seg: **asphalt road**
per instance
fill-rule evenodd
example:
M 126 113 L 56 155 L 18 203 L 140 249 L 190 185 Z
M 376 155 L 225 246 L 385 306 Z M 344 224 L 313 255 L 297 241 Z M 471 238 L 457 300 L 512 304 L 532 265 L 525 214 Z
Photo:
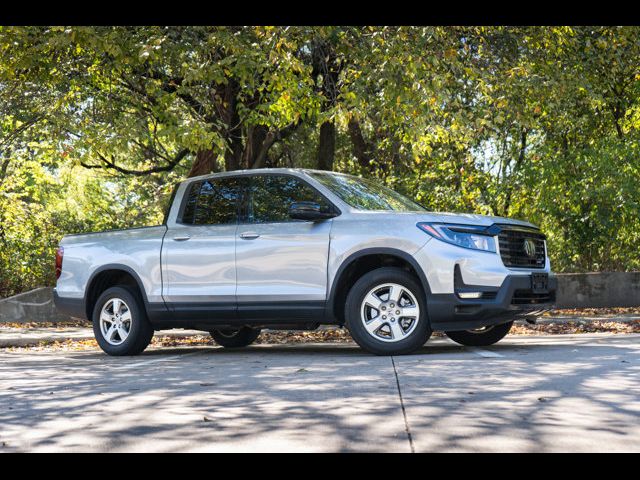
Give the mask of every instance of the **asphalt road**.
M 135 358 L 111 358 L 97 352 L 13 353 L 0 351 L 0 451 L 156 451 L 381 451 L 385 452 L 484 451 L 546 452 L 551 451 L 640 451 L 640 335 L 583 334 L 554 336 L 510 336 L 494 347 L 478 349 L 460 347 L 444 339 L 433 339 L 415 355 L 395 357 L 371 357 L 352 345 L 259 345 L 235 352 L 215 347 L 153 349 Z

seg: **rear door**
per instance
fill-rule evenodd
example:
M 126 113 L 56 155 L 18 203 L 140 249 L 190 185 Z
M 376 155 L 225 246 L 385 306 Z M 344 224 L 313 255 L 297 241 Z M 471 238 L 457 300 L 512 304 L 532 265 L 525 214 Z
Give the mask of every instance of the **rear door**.
M 217 318 L 236 318 L 235 292 L 236 288 L 235 244 L 237 234 L 239 205 L 243 194 L 243 181 L 241 177 L 218 177 L 192 183 L 186 191 L 176 225 L 167 231 L 162 249 L 163 291 L 164 300 L 173 311 L 186 317 L 195 318 L 207 317 L 210 313 L 217 314 Z
M 318 191 L 298 176 L 277 174 L 264 174 L 250 176 L 248 205 L 238 228 L 236 248 L 237 296 L 239 317 L 249 319 L 276 317 L 283 320 L 287 318 L 313 318 L 323 314 L 327 287 L 327 266 L 330 234 L 332 219 L 316 222 L 290 219 L 287 213 L 292 202 L 309 201 L 320 203 L 326 210 L 335 208 Z

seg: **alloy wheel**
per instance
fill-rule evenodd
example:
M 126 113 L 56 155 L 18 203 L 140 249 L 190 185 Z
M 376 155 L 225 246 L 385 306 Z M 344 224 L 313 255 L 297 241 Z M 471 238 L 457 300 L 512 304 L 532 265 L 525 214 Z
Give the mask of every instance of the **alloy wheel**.
M 410 336 L 418 324 L 420 316 L 420 309 L 415 295 L 408 288 L 396 283 L 385 283 L 375 287 L 366 294 L 361 304 L 361 320 L 367 332 L 375 339 L 386 342 L 398 342 Z
M 126 302 L 119 298 L 110 298 L 104 305 L 101 311 L 100 318 L 100 330 L 104 339 L 111 345 L 117 346 L 122 344 L 127 338 L 131 332 L 132 320 L 131 312 Z

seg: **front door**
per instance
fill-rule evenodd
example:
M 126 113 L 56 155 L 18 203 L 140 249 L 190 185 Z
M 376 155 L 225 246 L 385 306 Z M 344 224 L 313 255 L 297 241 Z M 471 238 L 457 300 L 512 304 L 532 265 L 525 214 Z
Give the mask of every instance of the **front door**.
M 328 209 L 333 208 L 318 191 L 298 177 L 278 174 L 266 174 L 250 176 L 248 204 L 237 230 L 236 256 L 237 296 L 239 317 L 248 319 L 269 318 L 276 320 L 315 318 L 323 314 L 327 287 L 327 268 L 330 232 L 332 220 L 315 222 L 290 219 L 288 213 L 291 203 L 302 201 L 313 201 Z

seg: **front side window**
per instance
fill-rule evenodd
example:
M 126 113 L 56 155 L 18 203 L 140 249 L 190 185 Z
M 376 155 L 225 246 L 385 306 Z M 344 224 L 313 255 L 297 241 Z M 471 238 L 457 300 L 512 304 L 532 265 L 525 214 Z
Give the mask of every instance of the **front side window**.
M 208 225 L 231 224 L 237 223 L 238 213 L 238 205 L 242 191 L 241 178 L 227 178 L 209 179 L 193 183 L 189 189 L 182 219 L 182 223 L 196 225 Z
M 283 175 L 259 175 L 251 178 L 250 191 L 250 199 L 247 215 L 248 222 L 255 223 L 284 222 L 293 221 L 289 216 L 289 209 L 292 203 L 305 201 L 318 203 L 321 207 L 321 211 L 332 212 L 332 207 L 324 197 L 312 187 L 305 182 L 295 177 Z
M 350 206 L 359 210 L 406 211 L 406 212 L 417 211 L 425 211 L 425 208 L 406 197 L 379 183 L 371 180 L 349 175 L 315 172 L 309 174 L 328 188 Z

